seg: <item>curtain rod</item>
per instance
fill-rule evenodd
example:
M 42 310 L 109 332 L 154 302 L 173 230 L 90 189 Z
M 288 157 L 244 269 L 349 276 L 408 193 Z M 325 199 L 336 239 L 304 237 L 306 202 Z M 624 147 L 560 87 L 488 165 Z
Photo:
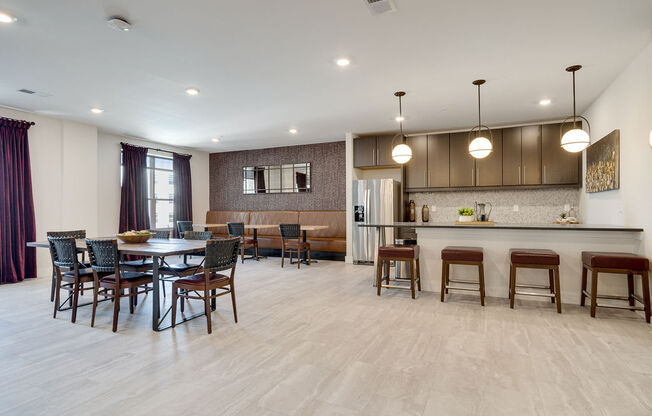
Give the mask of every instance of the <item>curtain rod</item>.
M 143 147 L 149 150 L 168 153 L 172 154 L 176 154 L 175 153 L 182 156 L 187 156 L 192 157 L 192 155 L 188 154 L 179 153 L 167 150 L 155 148 L 144 146 L 140 146 L 138 147 Z M 121 145 L 125 145 L 124 144 L 132 146 L 137 146 L 126 142 L 120 142 Z
M 31 121 L 23 120 L 19 120 L 6 117 L 0 117 L 0 119 L 4 120 L 15 121 L 25 123 L 31 125 L 35 125 L 36 123 Z

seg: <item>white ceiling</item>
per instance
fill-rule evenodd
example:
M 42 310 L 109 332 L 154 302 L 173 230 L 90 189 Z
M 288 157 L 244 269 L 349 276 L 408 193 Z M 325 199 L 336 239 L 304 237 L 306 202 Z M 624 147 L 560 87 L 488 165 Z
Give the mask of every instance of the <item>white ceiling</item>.
M 0 104 L 98 125 L 102 130 L 159 142 L 212 151 L 220 151 L 338 140 L 348 131 L 360 133 L 396 129 L 397 104 L 393 92 L 402 88 L 408 93 L 404 100 L 407 131 L 436 130 L 469 127 L 476 121 L 476 89 L 470 82 L 478 77 L 488 79 L 483 91 L 483 121 L 490 125 L 560 118 L 571 112 L 571 80 L 564 67 L 578 63 L 585 66 L 578 74 L 578 109 L 583 111 L 651 39 L 652 0 L 454 0 L 396 0 L 398 12 L 372 17 L 362 0 L 211 0 L 0 0 L 0 9 L 19 17 L 18 23 L 0 26 Z M 133 25 L 133 31 L 124 34 L 108 28 L 104 19 L 113 14 L 124 15 Z M 344 70 L 333 63 L 342 55 L 350 58 L 353 64 Z M 49 97 L 21 94 L 20 87 L 45 92 Z M 186 96 L 184 89 L 193 86 L 202 90 L 198 97 Z M 542 96 L 554 101 L 548 108 L 536 105 Z M 95 105 L 106 109 L 99 117 L 88 110 Z M 290 126 L 300 129 L 297 135 L 288 134 Z M 214 136 L 222 137 L 220 144 L 209 141 Z

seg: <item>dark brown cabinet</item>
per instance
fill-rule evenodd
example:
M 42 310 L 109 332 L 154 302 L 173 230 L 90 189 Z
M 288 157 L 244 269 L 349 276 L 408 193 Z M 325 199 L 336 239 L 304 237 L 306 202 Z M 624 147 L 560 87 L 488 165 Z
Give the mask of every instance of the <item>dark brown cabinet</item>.
M 376 166 L 376 158 L 377 154 L 376 149 L 376 139 L 375 135 L 370 137 L 361 137 L 353 140 L 353 149 L 354 167 L 359 168 Z
M 408 137 L 406 143 L 412 149 L 412 158 L 405 164 L 406 170 L 406 188 L 424 188 L 428 187 L 427 181 L 428 167 L 428 139 L 426 135 L 421 135 L 419 136 Z
M 491 154 L 484 158 L 475 160 L 475 186 L 499 186 L 503 184 L 502 175 L 503 163 L 502 156 L 502 129 L 495 129 L 490 131 L 493 141 L 493 150 Z
M 548 124 L 542 126 L 542 148 L 541 152 L 542 174 L 543 174 L 542 181 L 543 185 L 556 184 L 581 184 L 580 174 L 581 152 L 577 153 L 572 153 L 568 152 L 561 147 L 560 130 L 560 124 Z M 568 124 L 568 130 L 572 126 Z
M 464 187 L 475 186 L 475 169 L 474 158 L 468 153 L 468 132 L 454 133 L 450 134 L 450 187 Z
M 503 129 L 503 185 L 536 185 L 541 184 L 541 126 L 540 125 L 530 126 L 510 128 Z
M 427 183 L 427 187 L 446 188 L 450 186 L 450 164 L 449 162 L 450 148 L 449 134 L 436 134 L 427 136 L 427 168 L 428 174 Z
M 392 159 L 393 141 L 396 135 L 381 135 L 376 137 L 376 166 L 381 166 L 394 167 L 399 165 Z M 399 144 L 400 138 L 396 138 L 396 142 L 393 144 Z

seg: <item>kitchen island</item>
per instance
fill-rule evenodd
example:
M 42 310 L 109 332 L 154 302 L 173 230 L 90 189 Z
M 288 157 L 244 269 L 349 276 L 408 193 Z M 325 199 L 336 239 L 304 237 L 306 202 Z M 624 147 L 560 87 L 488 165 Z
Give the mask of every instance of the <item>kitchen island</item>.
M 555 250 L 560 256 L 560 280 L 562 303 L 579 304 L 580 296 L 582 266 L 580 252 L 585 251 L 600 251 L 627 252 L 643 254 L 642 228 L 606 225 L 576 224 L 517 224 L 497 223 L 493 225 L 458 225 L 451 223 L 428 223 L 396 222 L 384 224 L 356 224 L 360 227 L 371 227 L 376 229 L 380 246 L 385 244 L 385 228 L 415 228 L 417 235 L 417 239 L 420 249 L 422 290 L 439 292 L 441 283 L 441 250 L 447 246 L 467 246 L 482 247 L 484 252 L 485 286 L 487 296 L 508 298 L 509 264 L 509 249 L 514 248 L 535 248 Z M 600 276 L 600 293 L 625 293 L 627 286 L 623 276 L 615 275 Z M 547 273 L 537 270 L 519 269 L 519 283 L 547 284 Z M 477 280 L 477 268 L 452 265 L 450 275 L 469 280 Z M 521 299 L 541 300 L 537 298 L 524 297 Z

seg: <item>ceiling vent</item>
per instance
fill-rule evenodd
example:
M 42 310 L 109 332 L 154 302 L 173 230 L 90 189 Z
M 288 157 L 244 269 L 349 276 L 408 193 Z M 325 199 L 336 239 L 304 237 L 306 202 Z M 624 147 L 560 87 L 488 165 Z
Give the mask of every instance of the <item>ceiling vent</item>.
M 30 95 L 34 95 L 40 97 L 49 97 L 52 95 L 50 94 L 45 92 L 37 91 L 26 89 L 19 89 L 18 92 L 24 93 Z
M 26 89 L 19 89 L 18 92 L 19 92 L 27 94 L 35 94 L 35 91 L 30 90 Z
M 396 11 L 396 7 L 393 0 L 363 0 L 365 4 L 366 4 L 372 15 L 377 15 L 385 13 L 390 12 Z

